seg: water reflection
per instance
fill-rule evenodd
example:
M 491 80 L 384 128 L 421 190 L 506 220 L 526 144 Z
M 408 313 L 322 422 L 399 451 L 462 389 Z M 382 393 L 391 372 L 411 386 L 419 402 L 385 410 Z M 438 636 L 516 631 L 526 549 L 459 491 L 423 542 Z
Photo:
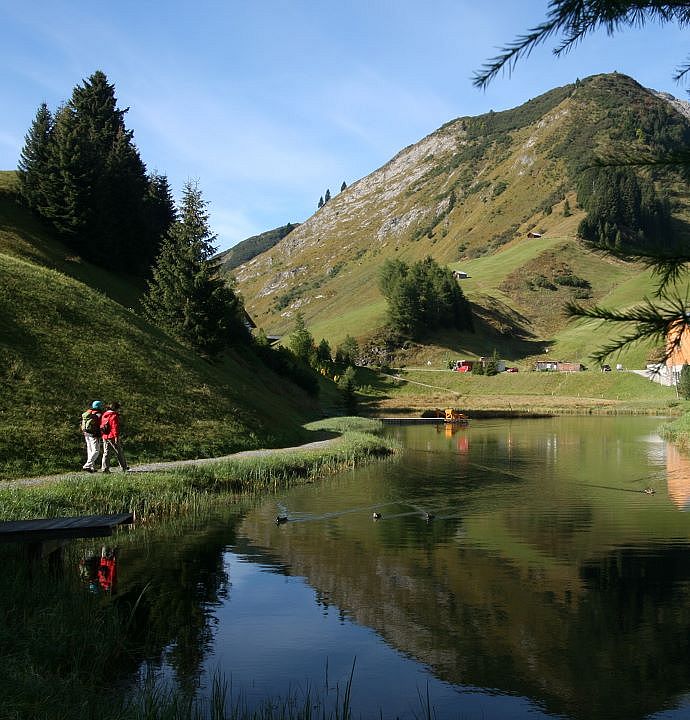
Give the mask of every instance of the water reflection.
M 666 446 L 666 463 L 668 490 L 669 496 L 680 510 L 690 510 L 690 457 L 686 454 L 682 452 L 675 446 L 669 443 Z
M 642 490 L 659 479 L 664 468 L 651 459 L 662 445 L 643 423 L 614 419 L 592 423 L 577 418 L 558 421 L 496 422 L 453 431 L 395 429 L 409 449 L 401 463 L 361 471 L 318 487 L 297 489 L 281 499 L 296 519 L 280 529 L 273 522 L 275 506 L 272 502 L 246 518 L 239 533 L 255 548 L 269 548 L 282 559 L 290 574 L 302 577 L 345 616 L 375 630 L 391 646 L 431 668 L 436 677 L 461 688 L 474 687 L 533 699 L 551 712 L 576 717 L 642 717 L 665 706 L 690 688 L 690 669 L 676 660 L 687 655 L 690 635 L 688 526 L 663 495 L 646 496 Z M 372 522 L 371 508 L 385 505 L 380 521 Z M 425 513 L 435 514 L 432 522 L 425 521 Z
M 117 590 L 117 549 L 103 546 L 99 552 L 93 550 L 85 552 L 78 564 L 78 573 L 82 582 L 92 594 L 101 594 L 114 595 Z
M 150 538 L 138 553 L 131 548 L 119 597 L 142 608 L 141 627 L 155 630 L 156 643 L 146 649 L 148 659 L 185 687 L 195 688 L 219 669 L 256 704 L 309 682 L 315 688 L 347 678 L 355 656 L 354 715 L 410 718 L 422 715 L 417 694 L 428 686 L 438 717 L 492 718 L 537 717 L 602 718 L 685 717 L 690 689 L 690 528 L 685 510 L 690 496 L 690 461 L 653 433 L 658 421 L 644 418 L 567 418 L 550 420 L 474 422 L 470 427 L 393 428 L 407 448 L 401 459 L 341 475 L 268 498 L 242 516 L 228 516 Z

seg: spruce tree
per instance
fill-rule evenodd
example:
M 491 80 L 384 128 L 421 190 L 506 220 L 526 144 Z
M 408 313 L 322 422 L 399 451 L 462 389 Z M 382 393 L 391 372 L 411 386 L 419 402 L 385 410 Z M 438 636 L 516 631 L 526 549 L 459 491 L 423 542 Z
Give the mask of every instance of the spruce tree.
M 297 312 L 295 316 L 295 325 L 289 341 L 290 348 L 296 357 L 308 364 L 311 364 L 314 358 L 316 350 L 313 337 L 306 327 L 304 316 L 301 312 Z
M 41 213 L 46 204 L 45 189 L 45 182 L 50 173 L 50 160 L 51 156 L 50 147 L 52 137 L 53 117 L 46 103 L 42 103 L 39 107 L 34 120 L 25 138 L 25 143 L 20 155 L 18 166 L 21 194 L 26 205 L 37 212 Z
M 143 240 L 148 245 L 142 255 L 154 258 L 160 253 L 162 241 L 176 220 L 177 214 L 167 176 L 153 172 L 149 174 L 147 191 L 144 198 L 144 214 L 146 225 L 146 232 Z
M 327 189 L 324 196 L 324 204 L 328 202 L 331 198 L 331 194 L 329 189 Z
M 344 181 L 343 181 L 341 186 L 340 189 L 341 192 L 345 190 L 347 186 L 346 182 Z
M 174 223 L 163 242 L 160 254 L 154 267 L 147 293 L 142 302 L 145 314 L 154 322 L 203 355 L 210 357 L 216 355 L 235 341 L 247 341 L 247 331 L 242 322 L 242 303 L 220 275 L 218 262 L 213 259 L 215 252 L 215 237 L 209 228 L 207 206 L 197 185 L 190 181 L 184 188 L 179 220 Z
M 33 207 L 57 229 L 66 245 L 87 259 L 115 268 L 141 274 L 147 271 L 156 255 L 159 241 L 150 242 L 144 207 L 148 186 L 145 167 L 133 142 L 133 133 L 125 127 L 124 118 L 127 111 L 118 109 L 113 85 L 109 84 L 104 73 L 98 70 L 81 85 L 75 86 L 70 100 L 55 113 L 49 133 L 43 128 L 51 121 L 47 109 L 42 106 L 29 134 L 19 168 L 31 185 L 28 191 Z M 32 195 L 36 167 L 41 171 L 39 196 Z M 38 147 L 45 150 L 45 162 L 37 163 Z

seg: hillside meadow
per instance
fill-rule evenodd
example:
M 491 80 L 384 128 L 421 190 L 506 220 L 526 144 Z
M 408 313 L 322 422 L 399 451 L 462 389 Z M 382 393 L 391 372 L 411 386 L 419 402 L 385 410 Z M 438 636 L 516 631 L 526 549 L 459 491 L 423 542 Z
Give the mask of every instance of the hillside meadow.
M 70 256 L 33 217 L 16 204 L 15 173 L 1 173 L 0 180 L 0 319 L 3 329 L 0 345 L 0 478 L 52 473 L 81 467 L 83 439 L 79 430 L 79 415 L 93 399 L 122 402 L 128 462 L 212 456 L 250 448 L 296 444 L 312 437 L 301 425 L 323 414 L 320 402 L 262 364 L 250 347 L 240 346 L 216 362 L 205 361 L 141 318 L 135 307 L 142 285 L 123 276 L 115 275 Z M 324 380 L 321 402 L 332 405 L 338 403 L 337 392 Z

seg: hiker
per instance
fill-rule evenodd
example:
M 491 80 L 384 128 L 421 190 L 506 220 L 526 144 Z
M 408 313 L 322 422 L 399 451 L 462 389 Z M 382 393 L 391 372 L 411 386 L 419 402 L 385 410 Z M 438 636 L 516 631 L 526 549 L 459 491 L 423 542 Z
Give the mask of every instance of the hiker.
M 121 406 L 118 402 L 114 402 L 108 405 L 101 418 L 100 428 L 103 445 L 103 452 L 101 469 L 103 473 L 110 473 L 109 465 L 110 455 L 114 452 L 119 465 L 123 472 L 127 472 L 129 469 L 127 465 L 121 443 L 120 434 L 120 418 L 118 412 Z
M 98 460 L 100 455 L 100 442 L 101 434 L 100 430 L 101 414 L 104 408 L 103 403 L 99 400 L 95 400 L 87 410 L 82 413 L 81 422 L 81 429 L 84 435 L 87 453 L 87 459 L 82 469 L 91 473 L 96 472 Z

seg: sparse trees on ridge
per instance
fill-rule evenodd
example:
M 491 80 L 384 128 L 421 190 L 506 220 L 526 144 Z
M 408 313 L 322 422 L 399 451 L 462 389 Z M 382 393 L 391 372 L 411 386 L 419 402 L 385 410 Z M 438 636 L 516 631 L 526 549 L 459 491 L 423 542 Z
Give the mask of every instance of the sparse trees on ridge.
M 153 269 L 153 274 L 142 302 L 145 314 L 155 323 L 203 355 L 212 357 L 235 342 L 248 341 L 248 333 L 242 319 L 243 306 L 240 300 L 220 274 L 218 264 L 213 258 L 215 237 L 209 228 L 207 206 L 196 183 L 190 181 L 185 186 L 178 220 L 174 223 L 164 240 L 160 254 Z

